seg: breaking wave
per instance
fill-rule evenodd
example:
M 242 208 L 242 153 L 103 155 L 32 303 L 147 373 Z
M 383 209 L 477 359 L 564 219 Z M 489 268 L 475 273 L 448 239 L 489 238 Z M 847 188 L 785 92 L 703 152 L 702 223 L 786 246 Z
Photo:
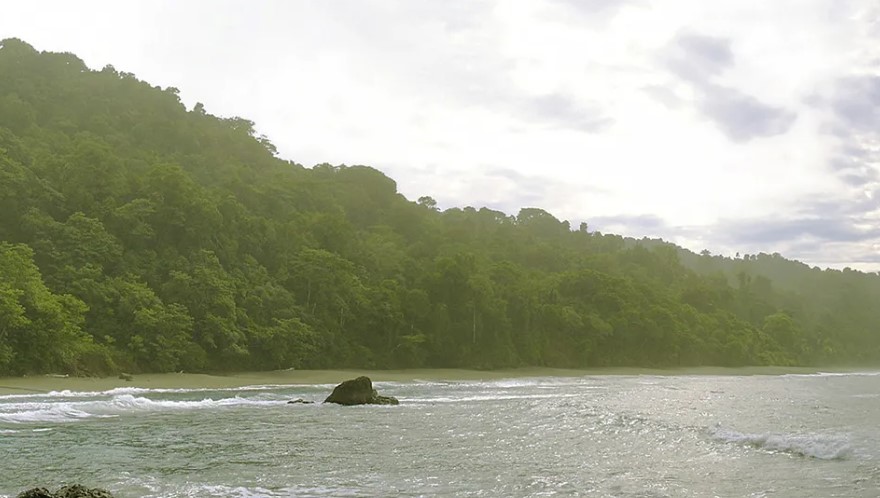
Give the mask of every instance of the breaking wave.
M 33 402 L 13 403 L 0 404 L 0 422 L 17 423 L 52 422 L 69 422 L 89 418 L 104 418 L 115 417 L 129 413 L 144 413 L 177 410 L 192 410 L 242 406 L 276 406 L 284 400 L 265 397 L 235 397 L 215 399 L 208 398 L 200 400 L 155 400 L 131 394 L 119 394 L 105 400 Z
M 214 392 L 234 392 L 265 391 L 304 387 L 303 385 L 287 384 L 268 384 L 226 388 L 156 388 L 120 387 L 102 391 L 73 391 L 67 390 L 38 393 L 16 394 L 0 395 L 0 400 L 36 399 L 49 398 L 87 398 L 101 396 L 109 396 L 129 394 L 180 394 Z
M 785 374 L 780 377 L 873 377 L 880 376 L 880 371 L 865 371 L 843 372 L 823 372 L 810 373 Z
M 717 426 L 710 429 L 710 434 L 713 439 L 723 442 L 750 446 L 772 452 L 784 453 L 823 460 L 839 460 L 848 458 L 854 453 L 848 437 L 841 435 L 814 434 L 743 433 L 730 429 Z

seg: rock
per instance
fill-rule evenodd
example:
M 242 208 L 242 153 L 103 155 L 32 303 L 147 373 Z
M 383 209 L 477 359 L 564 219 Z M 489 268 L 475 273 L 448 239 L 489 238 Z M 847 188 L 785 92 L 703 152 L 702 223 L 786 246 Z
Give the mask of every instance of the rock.
M 386 405 L 396 405 L 400 403 L 396 398 L 378 395 L 377 391 L 373 389 L 371 380 L 367 376 L 362 376 L 355 379 L 347 380 L 336 386 L 331 394 L 325 399 L 325 403 L 334 403 L 344 405 L 379 404 Z
M 55 492 L 55 498 L 113 498 L 112 494 L 105 490 L 98 488 L 89 488 L 79 485 L 73 485 L 69 486 L 65 486 Z
M 134 376 L 128 373 L 120 373 L 118 377 L 119 379 L 127 381 L 132 381 Z
M 46 488 L 34 488 L 20 493 L 16 498 L 113 498 L 113 495 L 107 491 L 99 488 L 89 488 L 79 485 L 69 485 L 61 488 L 54 493 L 50 493 Z
M 372 404 L 389 405 L 399 405 L 399 399 L 389 396 L 380 396 L 376 394 L 373 399 Z M 372 392 L 377 393 L 375 390 Z
M 311 401 L 308 401 L 301 398 L 298 399 L 289 401 L 288 400 L 287 404 L 312 404 L 315 402 Z
M 49 492 L 46 488 L 34 488 L 18 494 L 16 498 L 55 498 L 53 494 Z

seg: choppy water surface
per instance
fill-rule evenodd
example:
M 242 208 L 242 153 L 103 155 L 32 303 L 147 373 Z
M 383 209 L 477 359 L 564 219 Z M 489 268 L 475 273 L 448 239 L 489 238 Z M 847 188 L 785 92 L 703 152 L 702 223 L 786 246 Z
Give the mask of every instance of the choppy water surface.
M 376 384 L 381 393 L 399 397 L 400 406 L 287 405 L 289 399 L 322 400 L 334 386 L 268 385 L 221 390 L 124 388 L 101 392 L 59 392 L 0 396 L 0 495 L 12 495 L 37 484 L 52 488 L 74 482 L 107 488 L 120 497 L 400 496 L 530 496 L 687 497 L 725 496 L 880 497 L 880 373 L 761 376 L 622 376 L 550 377 L 479 382 L 420 381 Z

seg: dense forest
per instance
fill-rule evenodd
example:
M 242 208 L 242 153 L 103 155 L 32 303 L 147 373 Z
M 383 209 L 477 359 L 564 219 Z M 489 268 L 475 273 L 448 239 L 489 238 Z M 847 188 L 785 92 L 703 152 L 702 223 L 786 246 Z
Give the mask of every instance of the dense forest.
M 635 240 L 574 227 L 538 208 L 524 208 L 515 216 L 484 208 L 439 209 L 429 196 L 411 202 L 397 192 L 395 182 L 371 167 L 321 164 L 310 168 L 278 158 L 272 143 L 246 119 L 213 117 L 200 103 L 188 112 L 174 88 L 157 88 L 111 66 L 95 72 L 73 54 L 40 52 L 18 39 L 0 41 L 0 376 L 47 372 L 95 375 L 126 371 L 218 371 L 337 367 L 388 368 L 419 367 L 491 368 L 525 366 L 588 367 L 618 365 L 658 366 L 870 363 L 880 359 L 880 276 L 853 271 L 820 270 L 767 253 L 731 258 L 692 253 L 659 240 Z

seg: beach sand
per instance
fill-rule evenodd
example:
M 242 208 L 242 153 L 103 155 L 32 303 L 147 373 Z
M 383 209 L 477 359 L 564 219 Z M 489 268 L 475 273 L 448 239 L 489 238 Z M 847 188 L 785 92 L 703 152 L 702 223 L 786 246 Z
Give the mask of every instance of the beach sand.
M 263 372 L 250 372 L 221 375 L 178 373 L 154 374 L 137 374 L 129 381 L 115 377 L 93 378 L 47 376 L 9 377 L 0 379 L 0 395 L 36 393 L 55 391 L 103 391 L 120 387 L 161 388 L 225 388 L 258 385 L 336 384 L 361 375 L 366 375 L 376 382 L 389 381 L 404 382 L 420 380 L 485 380 L 534 377 L 576 377 L 592 375 L 761 375 L 804 374 L 817 372 L 815 368 L 767 367 L 725 368 L 721 367 L 700 367 L 683 369 L 609 368 L 581 370 L 546 368 L 528 368 L 486 371 L 455 369 L 369 370 L 289 370 Z

